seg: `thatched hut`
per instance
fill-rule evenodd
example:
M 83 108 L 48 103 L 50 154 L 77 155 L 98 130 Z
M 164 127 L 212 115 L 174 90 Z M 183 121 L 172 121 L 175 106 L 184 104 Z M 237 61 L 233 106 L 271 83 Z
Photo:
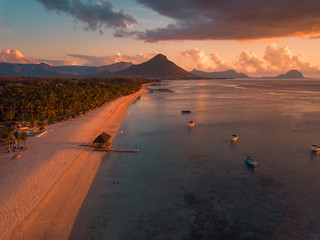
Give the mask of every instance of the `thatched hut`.
M 94 139 L 92 143 L 93 143 L 93 145 L 97 148 L 102 148 L 107 147 L 105 146 L 111 147 L 111 143 L 110 145 L 109 141 L 111 137 L 110 135 L 105 133 L 106 132 L 102 132 L 99 136 Z

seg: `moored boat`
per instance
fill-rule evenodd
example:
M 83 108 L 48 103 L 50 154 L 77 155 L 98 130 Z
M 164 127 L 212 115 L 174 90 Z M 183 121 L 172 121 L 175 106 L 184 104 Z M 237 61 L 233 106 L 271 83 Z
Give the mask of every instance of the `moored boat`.
M 255 159 L 249 156 L 247 156 L 245 160 L 245 161 L 247 164 L 248 165 L 251 167 L 253 167 L 253 168 L 257 166 L 258 163 L 257 162 Z
M 239 136 L 236 135 L 238 134 L 233 134 L 231 137 L 231 141 L 233 142 L 237 142 L 239 140 Z
M 191 110 L 182 110 L 181 113 L 183 114 L 187 114 L 191 113 Z
M 320 150 L 320 146 L 318 145 L 312 145 L 310 149 L 312 152 L 319 152 Z
M 188 124 L 189 129 L 190 128 L 195 126 L 195 125 L 194 121 L 189 121 Z

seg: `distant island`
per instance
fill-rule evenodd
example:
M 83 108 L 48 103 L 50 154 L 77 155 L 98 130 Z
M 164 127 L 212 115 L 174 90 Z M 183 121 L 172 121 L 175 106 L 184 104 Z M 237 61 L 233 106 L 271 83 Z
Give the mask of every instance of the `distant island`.
M 305 78 L 301 72 L 297 70 L 291 70 L 285 73 L 286 74 L 282 74 L 272 77 L 261 77 L 264 79 L 276 79 L 274 78 L 281 79 L 303 79 Z
M 202 77 L 209 78 L 249 78 L 249 76 L 243 73 L 239 73 L 234 70 L 230 69 L 225 71 L 215 72 L 208 72 L 200 71 L 195 69 L 191 71 L 191 73 Z
M 304 77 L 302 73 L 300 71 L 296 70 L 291 70 L 286 73 L 284 74 L 281 74 L 275 77 L 276 78 L 296 78 L 300 79 L 301 78 L 303 79 Z

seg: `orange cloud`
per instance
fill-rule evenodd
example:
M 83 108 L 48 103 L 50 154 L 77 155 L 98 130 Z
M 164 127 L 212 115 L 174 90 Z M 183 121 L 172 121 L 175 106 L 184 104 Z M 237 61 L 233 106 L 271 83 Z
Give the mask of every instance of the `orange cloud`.
M 25 57 L 24 54 L 17 49 L 12 49 L 14 50 L 8 49 L 2 49 L 1 53 L 0 54 L 0 62 L 17 63 L 23 63 L 21 64 L 28 63 L 35 63 L 35 64 L 43 62 L 47 63 L 51 65 L 77 65 L 79 64 L 75 61 L 56 60 L 40 59 L 32 57 Z
M 218 53 L 211 53 L 210 55 L 211 61 L 212 61 L 214 65 L 214 69 L 217 71 L 223 70 L 230 69 L 230 66 L 225 59 L 218 55 Z
M 68 54 L 68 57 L 69 56 L 80 59 L 84 61 L 85 61 L 85 65 L 99 66 L 103 65 L 107 65 L 119 62 L 130 62 L 134 64 L 138 64 L 146 61 L 153 57 L 153 56 L 157 54 L 158 53 L 144 54 L 142 53 L 130 56 L 131 55 L 128 55 L 122 54 L 118 52 L 111 55 L 98 57 L 96 56 L 87 55 L 75 54 Z
M 275 44 L 271 44 L 266 46 L 263 57 L 259 57 L 257 53 L 244 50 L 233 60 L 229 62 L 226 61 L 216 53 L 207 54 L 202 50 L 196 48 L 180 53 L 185 57 L 196 63 L 199 70 L 213 71 L 220 71 L 229 69 L 233 69 L 239 72 L 243 72 L 249 74 L 258 76 L 267 75 L 271 76 L 289 71 L 290 70 L 295 69 L 303 72 L 306 76 L 315 77 L 320 76 L 320 70 L 319 66 L 313 66 L 305 60 L 305 57 L 301 54 L 296 54 L 291 51 L 288 46 L 279 46 Z M 204 60 L 206 64 L 203 64 Z
M 248 51 L 242 51 L 238 57 L 234 60 L 233 60 L 232 64 L 233 68 L 239 71 L 247 73 L 254 73 L 258 72 L 263 73 L 267 72 L 265 63 L 256 53 Z
M 197 64 L 197 68 L 200 70 L 208 70 L 210 67 L 211 63 L 210 59 L 205 53 L 203 50 L 196 48 L 194 48 L 183 52 L 181 52 L 181 55 L 192 59 Z
M 0 55 L 0 61 L 4 62 L 17 63 L 37 63 L 40 62 L 36 59 L 32 57 L 26 57 L 17 49 L 12 50 L 8 49 L 3 49 Z
M 268 45 L 265 50 L 263 58 L 267 63 L 271 69 L 279 70 L 282 71 L 286 71 L 292 69 L 298 69 L 303 70 L 307 72 L 311 72 L 319 69 L 316 67 L 311 66 L 310 63 L 309 63 L 305 61 L 305 57 L 301 54 L 299 54 L 295 55 L 288 47 L 288 46 L 277 47 L 277 46 L 278 45 L 274 44 L 272 45 Z

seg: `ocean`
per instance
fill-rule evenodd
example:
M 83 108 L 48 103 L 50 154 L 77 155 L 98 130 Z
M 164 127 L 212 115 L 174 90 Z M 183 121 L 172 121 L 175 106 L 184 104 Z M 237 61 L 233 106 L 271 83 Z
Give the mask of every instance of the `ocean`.
M 139 153 L 123 153 L 111 152 L 106 155 L 77 219 L 76 225 L 82 223 L 82 239 L 139 240 L 149 240 L 262 239 L 303 239 L 307 240 L 320 239 L 320 154 L 310 152 L 311 144 L 320 144 L 320 80 L 256 79 L 240 79 L 238 80 L 192 80 L 166 81 L 169 85 L 159 86 L 150 86 L 150 93 L 144 94 L 131 105 L 125 118 L 113 143 L 114 147 L 125 148 L 139 148 Z M 244 158 L 249 155 L 254 157 L 259 165 L 254 169 L 248 168 Z M 240 137 L 238 142 L 234 143 L 230 141 L 232 133 Z M 82 212 L 91 212 L 89 219 L 81 219 Z M 195 128 L 188 128 L 187 123 L 191 120 L 195 122 Z M 192 110 L 191 114 L 181 114 L 181 110 Z

